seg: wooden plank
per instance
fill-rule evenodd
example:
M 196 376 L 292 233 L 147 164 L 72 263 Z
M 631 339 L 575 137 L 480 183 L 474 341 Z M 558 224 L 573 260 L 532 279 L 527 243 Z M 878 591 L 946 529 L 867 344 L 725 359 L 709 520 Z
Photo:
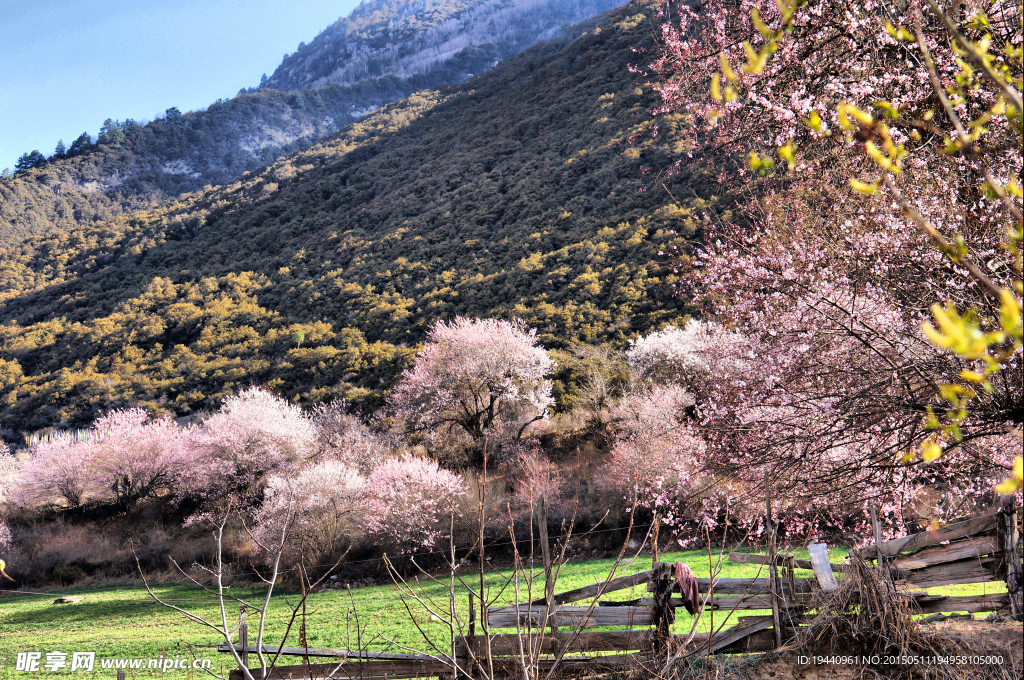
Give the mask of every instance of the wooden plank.
M 714 591 L 716 599 L 720 595 L 755 595 L 769 592 L 768 579 L 734 578 L 719 578 L 714 581 Z M 796 593 L 812 593 L 811 583 L 815 579 L 802 578 L 795 579 Z M 712 584 L 710 579 L 698 579 L 698 591 L 703 595 L 708 592 Z M 782 594 L 792 595 L 788 583 L 780 583 Z
M 827 545 L 820 543 L 811 543 L 808 547 L 811 564 L 820 585 L 824 591 L 829 591 L 839 587 L 839 585 L 835 578 L 828 560 L 828 554 Z
M 654 570 L 648 570 L 639 573 L 618 577 L 610 580 L 557 594 L 552 597 L 555 604 L 564 604 L 593 598 L 597 596 L 647 583 Z M 533 604 L 545 604 L 546 600 L 543 598 L 533 601 Z
M 716 654 L 746 654 L 767 652 L 776 649 L 774 637 L 774 632 L 771 630 L 763 630 L 751 634 L 731 644 L 717 650 Z M 783 641 L 785 642 L 792 638 L 788 635 L 783 635 Z
M 1005 593 L 998 594 L 967 596 L 930 596 L 926 598 L 915 598 L 919 609 L 919 613 L 951 612 L 984 612 L 997 611 L 1009 607 L 1010 603 L 1009 595 Z
M 750 635 L 772 627 L 778 615 L 773 612 L 773 616 L 758 617 L 754 620 L 719 632 L 711 639 L 709 646 L 705 646 L 702 652 L 698 652 L 695 656 L 704 656 L 708 654 L 713 654 L 726 647 Z M 779 643 L 781 639 L 781 629 L 776 629 L 779 634 L 772 633 L 774 642 Z
M 997 536 L 991 535 L 974 538 L 969 538 L 945 545 L 935 546 L 923 549 L 910 555 L 898 558 L 895 563 L 896 567 L 904 570 L 919 569 L 944 563 L 1000 552 Z
M 492 635 L 490 641 L 492 654 L 497 656 L 520 655 L 520 639 L 522 639 L 522 649 L 528 652 L 531 648 L 540 654 L 554 654 L 563 649 L 571 653 L 584 653 L 640 650 L 649 647 L 651 631 L 646 629 L 603 631 L 583 631 L 575 635 L 567 632 L 539 634 L 502 634 Z M 473 639 L 477 649 L 482 649 L 485 641 L 482 635 Z
M 771 599 L 768 594 L 752 596 L 714 596 L 714 610 L 719 611 L 728 611 L 771 610 Z M 809 598 L 805 596 L 798 596 L 794 597 L 787 597 L 786 603 L 789 609 L 800 608 L 809 602 Z
M 731 552 L 728 556 L 729 560 L 734 562 L 750 564 L 768 564 L 769 559 L 767 555 L 762 555 L 751 553 L 745 553 Z M 812 561 L 796 559 L 792 561 L 795 568 L 804 570 L 813 571 Z M 852 570 L 852 566 L 844 563 L 831 563 L 830 566 L 833 572 L 847 572 Z
M 548 621 L 553 620 L 556 625 L 593 627 L 598 626 L 652 626 L 654 622 L 652 610 L 647 607 L 609 607 L 563 606 L 552 608 Z M 491 628 L 507 628 L 540 629 L 544 620 L 545 607 L 535 605 L 531 607 L 521 606 L 496 607 L 488 609 L 488 622 Z
M 909 552 L 959 538 L 987 533 L 994 531 L 997 519 L 995 512 L 990 512 L 979 516 L 951 524 L 933 531 L 927 531 L 882 542 L 879 547 L 873 544 L 852 551 L 865 559 L 875 559 L 878 552 L 885 556 L 894 556 L 904 552 Z
M 651 626 L 653 621 L 650 609 L 651 598 L 640 598 L 640 606 L 624 606 L 616 605 L 595 607 L 589 626 L 617 625 L 630 626 Z M 524 604 L 489 608 L 488 613 L 490 625 L 494 627 L 518 627 L 529 628 L 539 628 L 539 621 L 544 615 L 543 602 L 528 606 Z M 715 581 L 715 601 L 719 600 L 720 596 L 733 595 L 752 597 L 768 594 L 768 579 L 733 578 L 729 579 L 721 578 Z M 562 606 L 555 609 L 557 625 L 577 625 L 589 607 L 585 606 Z M 780 582 L 781 591 L 789 601 L 796 601 L 799 594 L 810 594 L 812 579 L 795 579 L 796 593 L 792 593 L 788 583 Z M 706 595 L 711 584 L 710 579 L 698 579 L 698 587 L 701 594 Z M 526 619 L 532 615 L 534 622 L 528 626 Z M 681 600 L 675 598 L 676 606 L 681 606 Z
M 904 571 L 900 572 L 900 577 L 917 587 L 926 588 L 969 583 L 982 583 L 994 581 L 1000 581 L 997 570 L 1001 563 L 1001 556 L 990 556 L 986 557 L 975 558 L 942 564 L 917 570 Z
M 374 660 L 370 661 L 351 661 L 317 664 L 308 664 L 277 666 L 266 676 L 266 680 L 290 680 L 295 677 L 310 680 L 323 680 L 329 677 L 335 678 L 358 677 L 363 679 L 378 678 L 410 678 L 431 677 L 451 672 L 451 668 L 448 664 L 437 661 L 429 663 L 425 662 L 393 661 L 389 660 Z M 244 680 L 243 670 L 234 668 L 229 675 L 229 680 Z
M 739 610 L 771 610 L 771 598 L 766 595 L 758 595 L 744 596 L 730 595 L 720 596 L 716 594 L 714 598 L 713 609 L 729 611 L 734 609 Z M 635 599 L 621 602 L 601 601 L 599 606 L 606 607 L 623 606 L 652 607 L 654 602 L 653 598 L 637 598 Z M 787 597 L 787 605 L 791 607 L 798 607 L 808 601 L 807 597 L 803 595 Z M 670 605 L 676 608 L 684 607 L 682 598 L 671 598 Z
M 767 579 L 739 578 L 719 578 L 714 581 L 714 591 L 716 599 L 719 595 L 751 595 L 764 594 L 769 592 Z M 812 592 L 811 584 L 815 579 L 801 578 L 795 580 L 795 589 L 797 594 Z M 698 589 L 702 596 L 706 594 L 712 585 L 711 579 L 698 578 Z M 782 592 L 788 596 L 792 595 L 788 583 L 782 583 L 783 588 Z
M 733 562 L 749 564 L 758 564 L 767 565 L 769 562 L 769 558 L 767 555 L 763 555 L 751 553 L 738 553 L 734 551 L 727 556 L 728 560 Z
M 418 661 L 437 661 L 439 657 L 423 654 L 398 653 L 337 649 L 290 647 L 283 647 L 263 645 L 264 654 L 277 654 L 279 649 L 282 655 L 308 656 L 319 657 L 336 657 L 340 659 L 369 660 Z M 243 650 L 250 654 L 258 654 L 259 648 L 254 645 L 250 645 Z M 231 648 L 226 643 L 218 646 L 218 652 L 231 652 Z M 237 645 L 236 649 L 240 649 Z
M 559 670 L 568 673 L 588 673 L 618 671 L 629 671 L 636 667 L 638 661 L 642 661 L 646 655 L 625 654 L 619 655 L 586 656 L 578 657 L 564 657 L 558 664 Z M 522 677 L 522 671 L 520 659 L 513 657 L 494 657 L 493 662 L 495 670 L 503 674 L 511 675 L 515 677 Z M 555 658 L 537 659 L 538 670 L 547 673 L 555 664 Z

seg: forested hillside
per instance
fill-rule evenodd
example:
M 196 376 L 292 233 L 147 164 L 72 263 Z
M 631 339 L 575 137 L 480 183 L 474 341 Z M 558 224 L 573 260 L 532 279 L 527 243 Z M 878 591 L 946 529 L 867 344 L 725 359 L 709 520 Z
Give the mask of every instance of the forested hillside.
M 29 236 L 47 234 L 144 208 L 208 185 L 224 183 L 249 170 L 257 169 L 288 153 L 300 150 L 367 113 L 432 83 L 421 78 L 407 81 L 394 78 L 350 87 L 333 86 L 318 91 L 290 95 L 272 90 L 262 90 L 210 105 L 207 110 L 182 114 L 170 108 L 164 117 L 144 126 L 131 121 L 109 121 L 94 144 L 86 132 L 68 152 L 54 155 L 32 167 L 0 180 L 0 243 L 10 244 Z
M 590 28 L 580 39 L 547 42 L 465 85 L 414 96 L 349 127 L 330 140 L 223 187 L 205 190 L 161 207 L 70 233 L 32 240 L 0 252 L 0 391 L 4 427 L 14 431 L 81 422 L 118 405 L 137 404 L 182 415 L 217 404 L 221 397 L 251 383 L 262 383 L 291 398 L 308 401 L 340 395 L 371 407 L 407 365 L 428 323 L 455 315 L 519 317 L 537 329 L 548 348 L 564 348 L 575 342 L 619 341 L 688 311 L 674 288 L 677 276 L 669 266 L 671 245 L 693 233 L 687 212 L 725 210 L 715 182 L 696 173 L 674 176 L 667 188 L 643 168 L 669 166 L 673 156 L 664 146 L 676 119 L 657 120 L 662 134 L 651 135 L 653 94 L 628 68 L 637 45 L 651 44 L 650 9 L 633 5 L 621 16 Z M 563 373 L 556 388 L 562 407 L 572 403 L 573 378 Z
M 520 0 L 516 3 L 470 0 L 434 4 L 404 0 L 378 0 L 364 3 L 289 57 L 261 87 L 212 104 L 207 109 L 183 114 L 172 107 L 164 117 L 143 126 L 134 121 L 108 120 L 95 140 L 87 132 L 67 146 L 61 141 L 55 153 L 27 152 L 16 175 L 0 178 L 0 244 L 12 244 L 28 236 L 43 235 L 146 208 L 188 192 L 234 180 L 244 172 L 255 170 L 286 154 L 298 151 L 389 103 L 396 102 L 418 91 L 461 82 L 536 43 L 616 5 L 615 0 Z
M 501 60 L 507 59 L 540 40 L 548 39 L 578 23 L 621 4 L 614 0 L 392 0 L 369 0 L 362 3 L 347 17 L 341 19 L 285 59 L 263 86 L 291 92 L 334 84 L 349 85 L 388 74 L 403 78 L 429 73 L 441 82 L 452 84 L 488 70 Z

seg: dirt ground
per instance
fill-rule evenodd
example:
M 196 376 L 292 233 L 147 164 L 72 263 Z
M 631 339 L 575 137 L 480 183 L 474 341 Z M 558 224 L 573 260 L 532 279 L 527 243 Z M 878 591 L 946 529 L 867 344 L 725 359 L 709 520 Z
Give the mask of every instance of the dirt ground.
M 937 657 L 912 659 L 876 658 L 872 659 L 834 654 L 817 656 L 800 652 L 753 655 L 731 663 L 718 665 L 718 669 L 705 668 L 701 676 L 726 680 L 853 680 L 880 678 L 959 678 L 963 680 L 1014 679 L 1024 678 L 1024 628 L 1021 623 L 1009 621 L 951 620 L 925 624 L 924 628 L 935 635 L 943 650 L 949 650 L 944 658 Z

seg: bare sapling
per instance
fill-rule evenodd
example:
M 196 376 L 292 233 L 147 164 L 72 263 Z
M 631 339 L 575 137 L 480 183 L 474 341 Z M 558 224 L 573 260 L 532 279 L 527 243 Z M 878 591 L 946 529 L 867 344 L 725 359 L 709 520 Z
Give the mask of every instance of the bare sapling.
M 393 580 L 397 586 L 410 619 L 436 660 L 449 669 L 454 678 L 549 680 L 559 675 L 566 654 L 577 647 L 583 633 L 606 590 L 623 587 L 612 583 L 619 573 L 644 553 L 651 531 L 634 554 L 627 561 L 627 547 L 635 528 L 635 506 L 630 512 L 626 538 L 605 579 L 593 586 L 564 593 L 566 600 L 555 594 L 562 567 L 566 564 L 571 539 L 585 537 L 603 522 L 607 514 L 582 535 L 574 535 L 580 493 L 578 481 L 570 516 L 562 524 L 562 531 L 554 546 L 540 545 L 544 563 L 543 571 L 538 570 L 535 549 L 534 519 L 538 520 L 540 539 L 546 534 L 546 499 L 540 494 L 530 506 L 529 549 L 524 555 L 516 536 L 516 523 L 512 509 L 508 508 L 508 532 L 512 549 L 512 571 L 504 574 L 489 564 L 485 549 L 487 457 L 485 452 L 483 473 L 479 481 L 474 543 L 462 558 L 458 558 L 453 537 L 456 519 L 454 515 L 450 518 L 451 532 L 446 556 L 447 572 L 443 577 L 433 575 L 412 559 L 412 563 L 420 574 L 411 580 L 406 578 L 386 559 Z M 514 633 L 505 635 L 493 633 L 489 611 L 510 592 L 515 602 L 507 608 L 515 615 Z M 429 634 L 416 620 L 414 609 L 424 611 L 447 627 L 445 639 Z M 563 603 L 590 599 L 589 604 L 571 617 L 572 625 L 563 631 L 557 613 Z M 430 594 L 420 583 L 420 578 L 434 585 L 444 585 L 444 601 Z M 475 585 L 465 578 L 464 570 L 475 557 L 477 563 Z M 460 606 L 464 598 L 470 601 L 469 611 Z
M 171 558 L 175 568 L 192 584 L 217 598 L 220 621 L 215 621 L 165 600 L 151 586 L 136 555 L 137 568 L 149 595 L 160 605 L 179 613 L 192 622 L 215 631 L 223 640 L 234 661 L 246 680 L 264 680 L 276 666 L 295 623 L 298 619 L 303 633 L 305 629 L 305 605 L 309 594 L 323 584 L 344 558 L 344 554 L 315 581 L 308 582 L 304 567 L 300 564 L 298 572 L 303 580 L 300 599 L 292 606 L 288 620 L 278 645 L 271 647 L 264 644 L 267 634 L 267 620 L 276 586 L 282 574 L 281 561 L 289 542 L 296 518 L 295 509 L 280 516 L 277 528 L 272 535 L 256 535 L 242 522 L 243 527 L 250 538 L 265 554 L 269 568 L 263 573 L 258 569 L 254 569 L 259 580 L 266 585 L 266 591 L 261 600 L 251 601 L 232 594 L 231 587 L 227 582 L 230 571 L 224 560 L 224 534 L 229 521 L 237 512 L 231 505 L 216 518 L 211 520 L 216 548 L 216 557 L 213 566 L 193 564 L 212 579 L 212 586 L 202 582 Z M 258 618 L 255 639 L 249 638 L 246 617 L 253 612 Z M 239 618 L 232 625 L 228 618 L 229 605 L 239 607 Z M 259 664 L 257 668 L 249 668 L 249 654 L 254 650 Z M 211 676 L 227 680 L 208 669 L 204 669 Z M 232 640 L 237 636 L 238 642 Z

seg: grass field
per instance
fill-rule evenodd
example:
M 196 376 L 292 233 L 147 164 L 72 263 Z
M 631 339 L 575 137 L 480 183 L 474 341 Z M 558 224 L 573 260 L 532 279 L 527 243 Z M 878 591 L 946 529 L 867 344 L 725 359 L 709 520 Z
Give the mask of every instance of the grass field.
M 112 585 L 64 589 L 47 596 L 0 594 L 0 679 L 79 676 L 114 677 L 116 671 L 100 669 L 100 658 L 155 658 L 161 656 L 210 659 L 215 670 L 231 666 L 230 655 L 217 653 L 218 638 L 207 630 L 153 601 L 142 585 Z M 314 593 L 307 602 L 308 622 L 307 644 L 311 647 L 357 647 L 356 620 L 358 616 L 362 649 L 384 650 L 428 649 L 392 585 Z M 97 661 L 93 674 L 68 671 L 26 673 L 14 671 L 17 652 L 41 651 L 43 664 L 49 651 L 66 652 L 69 668 L 72 652 L 95 652 Z M 215 598 L 191 586 L 175 584 L 154 586 L 161 597 L 210 619 L 220 620 Z M 557 589 L 561 591 L 597 582 L 607 577 L 614 560 L 598 559 L 564 564 Z M 275 597 L 266 644 L 278 644 L 296 595 L 283 592 Z M 708 553 L 699 551 L 661 555 L 660 560 L 686 561 L 700 577 L 710 575 Z M 409 604 L 421 628 L 440 641 L 446 637 L 446 627 L 413 601 Z M 990 583 L 933 589 L 935 593 L 962 595 L 1005 592 L 1005 584 Z M 515 602 L 513 589 L 500 590 L 512 572 L 502 569 L 488 575 L 488 586 L 501 603 Z M 719 577 L 758 577 L 759 566 L 724 562 Z M 205 674 L 171 670 L 165 674 L 146 669 L 128 672 L 129 677 L 201 678 Z M 619 566 L 617 576 L 650 568 L 651 558 L 647 555 Z M 446 604 L 445 586 L 420 579 L 424 593 Z M 233 594 L 252 601 L 266 591 L 252 588 L 232 589 Z M 643 595 L 642 586 L 631 591 L 618 591 L 604 599 L 626 599 Z M 676 623 L 677 632 L 688 631 L 694 620 L 681 610 Z M 55 596 L 81 596 L 81 602 L 62 605 L 51 604 Z M 298 645 L 298 625 L 294 626 L 287 644 Z M 711 620 L 707 613 L 698 624 L 698 630 L 707 630 Z M 238 620 L 236 605 L 228 611 L 228 621 Z M 467 605 L 465 592 L 457 600 L 463 613 Z M 832 561 L 841 561 L 843 549 L 833 551 Z M 463 577 L 476 584 L 478 576 L 469 571 Z M 715 627 L 721 625 L 723 613 L 717 612 Z M 539 589 L 543 588 L 543 572 L 538 572 Z M 742 612 L 746 617 L 760 612 Z M 251 631 L 256 628 L 250 617 Z

